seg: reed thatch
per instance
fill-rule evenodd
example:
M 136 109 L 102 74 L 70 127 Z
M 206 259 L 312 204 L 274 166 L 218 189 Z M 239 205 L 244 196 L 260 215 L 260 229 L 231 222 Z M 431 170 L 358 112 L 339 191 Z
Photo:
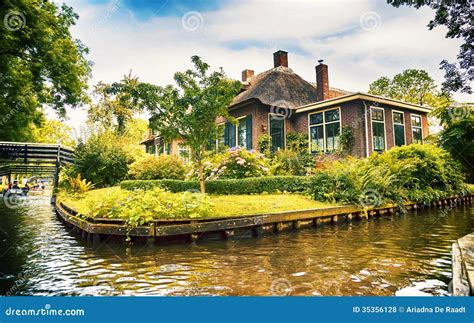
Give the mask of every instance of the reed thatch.
M 316 94 L 316 85 L 308 82 L 295 73 L 288 67 L 280 66 L 258 74 L 243 84 L 243 91 L 235 97 L 230 106 L 234 106 L 249 100 L 258 100 L 262 103 L 271 106 L 280 106 L 293 109 L 307 104 L 313 103 L 317 101 Z M 349 94 L 350 92 L 334 88 L 330 88 L 330 94 L 331 98 Z

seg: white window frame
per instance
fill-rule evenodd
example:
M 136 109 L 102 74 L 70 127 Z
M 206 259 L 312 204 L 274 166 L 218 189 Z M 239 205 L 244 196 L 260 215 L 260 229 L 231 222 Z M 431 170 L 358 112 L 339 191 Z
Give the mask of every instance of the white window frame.
M 322 125 L 323 127 L 323 153 L 333 153 L 332 151 L 330 152 L 327 151 L 326 125 L 327 124 L 331 124 L 339 122 L 340 130 L 340 135 L 342 131 L 342 118 L 341 107 L 333 107 L 327 109 L 316 111 L 308 114 L 308 122 L 307 120 L 308 126 L 308 148 L 310 153 L 312 153 L 311 146 L 311 127 L 319 126 Z M 337 121 L 331 121 L 326 123 L 325 114 L 325 112 L 330 111 L 332 110 L 338 110 L 339 112 L 339 120 Z M 322 112 L 323 119 L 323 123 L 321 124 L 315 125 L 311 125 L 310 123 L 311 115 L 318 114 Z
M 395 132 L 395 125 L 403 125 L 404 133 L 404 145 L 407 145 L 406 130 L 406 122 L 405 113 L 402 111 L 396 110 L 392 110 L 392 119 L 393 137 L 393 146 L 396 147 Z M 394 113 L 398 113 L 402 114 L 403 118 L 403 124 L 395 123 L 394 118 Z
M 419 128 L 421 131 L 421 144 L 423 144 L 424 139 L 423 141 L 424 136 L 423 131 L 423 120 L 421 115 L 417 114 L 410 113 L 410 121 L 411 131 L 412 139 L 412 143 L 414 143 L 413 129 L 415 128 Z M 412 117 L 414 116 L 419 117 L 420 119 L 420 126 L 413 126 Z
M 190 159 L 190 148 L 184 144 L 178 144 L 178 157 L 186 163 L 188 163 Z M 189 157 L 183 157 L 181 154 L 182 150 L 183 151 L 187 152 L 188 156 Z
M 216 151 L 218 151 L 219 147 L 219 138 L 217 138 L 216 137 L 215 142 Z M 223 130 L 225 131 L 225 127 L 226 122 L 222 122 L 217 124 L 217 128 L 221 126 L 223 126 L 224 128 Z
M 286 145 L 286 137 L 287 133 L 286 124 L 286 118 L 288 117 L 282 114 L 274 113 L 268 113 L 267 120 L 267 133 L 270 137 L 271 135 L 270 130 L 271 126 L 270 119 L 271 115 L 279 116 L 282 117 L 283 124 L 284 128 L 283 129 L 284 133 L 283 138 L 283 149 L 285 149 Z
M 233 146 L 238 147 L 238 146 L 241 147 L 246 148 L 246 143 L 245 146 L 240 146 L 239 143 L 239 137 L 238 139 L 239 133 L 239 128 L 240 122 L 239 120 L 247 118 L 247 115 L 244 115 L 246 116 L 242 116 L 237 118 L 236 117 L 237 123 L 235 126 L 235 145 Z M 246 131 L 247 133 L 247 128 Z M 246 141 L 246 138 L 245 139 Z
M 371 106 L 370 109 L 370 118 L 371 122 L 370 124 L 371 128 L 372 142 L 372 151 L 375 152 L 374 139 L 373 122 L 383 123 L 384 137 L 384 151 L 388 150 L 387 149 L 387 145 L 386 128 L 386 119 L 385 110 L 384 108 Z M 380 110 L 382 110 L 383 114 L 383 122 L 378 120 L 373 120 L 372 117 L 372 111 L 373 109 Z

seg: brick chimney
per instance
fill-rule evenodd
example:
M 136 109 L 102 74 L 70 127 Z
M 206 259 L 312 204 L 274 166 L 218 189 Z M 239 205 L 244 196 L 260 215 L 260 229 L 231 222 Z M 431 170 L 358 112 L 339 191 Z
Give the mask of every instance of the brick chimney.
M 275 68 L 281 66 L 288 67 L 288 54 L 287 52 L 282 50 L 279 50 L 273 54 L 274 60 L 274 66 Z
M 254 76 L 254 70 L 246 69 L 243 71 L 242 72 L 242 82 L 245 82 Z
M 321 101 L 329 99 L 329 89 L 328 70 L 328 66 L 325 64 L 323 64 L 323 60 L 319 60 L 319 65 L 315 66 L 316 71 L 316 75 L 317 95 L 317 101 Z

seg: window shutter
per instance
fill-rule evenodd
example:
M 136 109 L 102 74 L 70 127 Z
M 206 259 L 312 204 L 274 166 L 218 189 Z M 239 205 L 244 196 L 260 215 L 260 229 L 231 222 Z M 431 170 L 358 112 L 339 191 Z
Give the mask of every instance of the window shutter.
M 247 150 L 251 150 L 252 148 L 252 115 L 247 115 L 246 118 L 246 148 Z
M 235 127 L 232 123 L 228 122 L 227 121 L 225 125 L 224 136 L 224 144 L 229 147 L 231 147 L 235 146 Z

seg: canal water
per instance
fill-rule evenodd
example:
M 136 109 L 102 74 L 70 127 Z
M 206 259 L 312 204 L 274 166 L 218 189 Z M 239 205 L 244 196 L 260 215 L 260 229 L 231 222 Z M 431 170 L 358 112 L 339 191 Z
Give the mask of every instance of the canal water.
M 0 295 L 288 295 L 448 295 L 451 272 L 450 247 L 454 240 L 474 230 L 474 210 L 468 206 L 442 210 L 424 210 L 402 216 L 388 217 L 334 226 L 330 225 L 315 229 L 307 229 L 292 233 L 229 241 L 209 241 L 192 244 L 143 246 L 139 245 L 131 246 L 115 243 L 89 244 L 71 232 L 57 219 L 47 197 L 30 197 L 28 201 L 11 209 L 0 203 Z

